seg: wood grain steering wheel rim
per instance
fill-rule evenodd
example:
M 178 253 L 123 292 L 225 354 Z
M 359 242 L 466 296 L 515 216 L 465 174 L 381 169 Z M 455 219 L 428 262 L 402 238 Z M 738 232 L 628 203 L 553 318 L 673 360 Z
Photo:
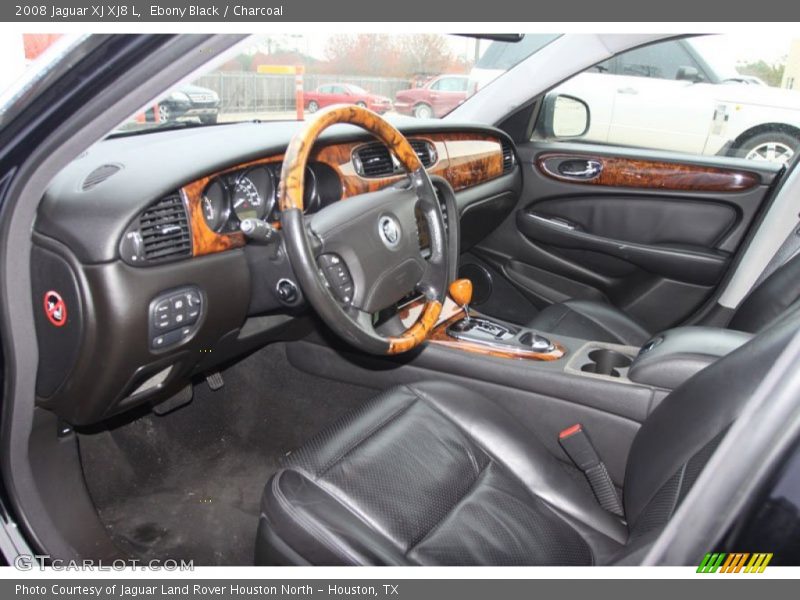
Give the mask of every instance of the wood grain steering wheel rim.
M 433 255 L 444 263 L 436 272 L 436 279 L 442 279 L 424 291 L 425 304 L 418 320 L 398 336 L 382 337 L 362 321 L 360 323 L 340 305 L 322 281 L 303 215 L 304 203 L 304 179 L 308 160 L 314 145 L 323 131 L 334 124 L 347 124 L 356 125 L 368 131 L 386 145 L 410 175 L 411 184 L 420 200 L 432 204 L 442 217 L 433 185 L 422 163 L 406 138 L 394 127 L 372 111 L 353 105 L 329 107 L 316 113 L 311 121 L 294 136 L 284 156 L 278 197 L 283 232 L 290 261 L 306 298 L 328 325 L 348 341 L 361 349 L 374 354 L 396 354 L 406 352 L 418 346 L 430 335 L 441 313 L 447 285 L 448 259 L 446 236 L 443 223 L 432 223 Z

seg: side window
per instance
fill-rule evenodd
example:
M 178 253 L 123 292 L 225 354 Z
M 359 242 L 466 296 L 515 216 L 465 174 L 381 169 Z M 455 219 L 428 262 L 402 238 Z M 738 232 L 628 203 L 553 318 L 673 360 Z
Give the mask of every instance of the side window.
M 318 88 L 318 92 L 321 93 L 331 93 L 331 90 L 332 86 L 328 85 L 323 85 Z
M 445 77 L 435 82 L 430 88 L 434 90 L 448 92 L 465 92 L 467 89 L 467 84 L 468 82 L 466 78 L 458 77 Z
M 701 70 L 699 65 L 683 47 L 677 42 L 672 41 L 664 43 L 656 44 L 632 50 L 620 56 L 618 60 L 618 74 L 623 75 L 673 80 L 677 79 L 680 68 L 693 68 L 699 74 Z
M 786 164 L 800 156 L 800 106 L 797 89 L 800 76 L 800 44 L 787 35 L 776 36 L 768 50 L 753 44 L 752 34 L 701 36 L 678 40 L 673 39 L 629 50 L 577 74 L 548 93 L 543 99 L 532 138 L 552 142 L 567 141 L 718 157 L 732 157 Z

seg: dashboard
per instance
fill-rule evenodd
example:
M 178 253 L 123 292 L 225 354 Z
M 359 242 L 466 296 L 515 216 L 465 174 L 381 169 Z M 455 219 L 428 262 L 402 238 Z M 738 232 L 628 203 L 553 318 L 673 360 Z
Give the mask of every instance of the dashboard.
M 57 297 L 68 316 L 55 325 L 44 310 L 36 314 L 41 361 L 37 379 L 37 402 L 74 425 L 95 423 L 139 404 L 161 402 L 189 392 L 192 379 L 268 342 L 302 335 L 306 304 L 282 245 L 277 199 L 284 151 L 301 124 L 280 122 L 224 125 L 108 139 L 94 145 L 54 179 L 41 203 L 34 228 L 33 299 L 36 306 Z M 400 127 L 429 173 L 447 180 L 455 190 L 462 229 L 462 250 L 480 241 L 514 210 L 522 184 L 513 144 L 502 132 L 491 128 L 411 120 Z M 386 147 L 355 127 L 339 125 L 324 133 L 313 148 L 304 177 L 304 212 L 311 215 L 334 203 L 394 184 L 406 176 Z M 240 224 L 247 218 L 269 221 L 279 234 L 275 243 L 258 244 L 243 235 Z

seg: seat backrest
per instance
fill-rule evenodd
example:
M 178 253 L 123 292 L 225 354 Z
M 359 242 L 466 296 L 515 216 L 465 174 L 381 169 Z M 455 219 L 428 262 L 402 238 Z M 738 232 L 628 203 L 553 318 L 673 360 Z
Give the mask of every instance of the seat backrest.
M 746 344 L 703 370 L 668 395 L 646 419 L 635 438 L 629 454 L 624 483 L 624 507 L 632 540 L 664 526 L 691 487 L 722 438 L 793 335 L 800 329 L 800 310 L 770 326 Z
M 775 321 L 785 313 L 800 309 L 800 252 L 774 272 L 749 293 L 737 309 L 728 327 L 732 329 L 754 333 L 758 332 Z

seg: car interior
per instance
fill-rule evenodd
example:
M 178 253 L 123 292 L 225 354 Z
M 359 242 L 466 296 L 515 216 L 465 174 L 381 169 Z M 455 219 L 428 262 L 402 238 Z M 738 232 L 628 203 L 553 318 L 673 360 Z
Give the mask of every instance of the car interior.
M 790 188 L 792 165 L 580 143 L 530 135 L 549 125 L 544 90 L 493 122 L 388 117 L 355 105 L 323 107 L 307 120 L 238 123 L 109 136 L 80 153 L 48 185 L 32 227 L 31 277 L 38 359 L 34 421 L 29 450 L 33 474 L 47 492 L 49 516 L 72 542 L 96 556 L 194 560 L 197 565 L 637 565 L 670 521 L 755 389 L 800 326 L 800 253 L 772 264 L 733 308 L 719 303 L 772 208 Z

